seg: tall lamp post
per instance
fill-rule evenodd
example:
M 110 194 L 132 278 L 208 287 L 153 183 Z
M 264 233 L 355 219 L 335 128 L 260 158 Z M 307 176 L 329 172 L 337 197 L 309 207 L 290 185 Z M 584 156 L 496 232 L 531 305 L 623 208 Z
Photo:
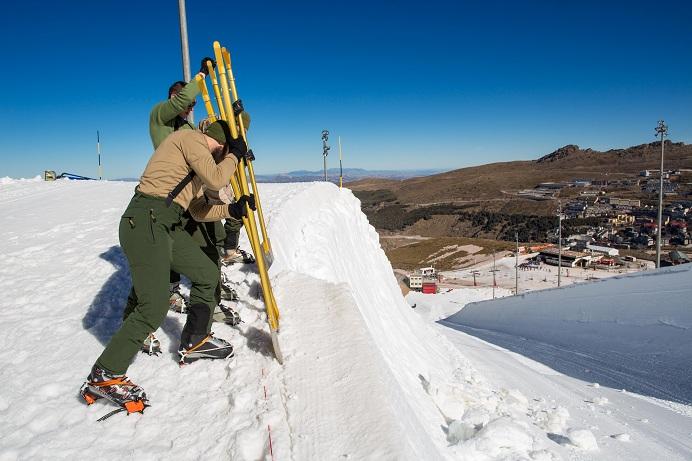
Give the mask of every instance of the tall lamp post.
M 515 232 L 516 247 L 515 250 L 515 296 L 519 294 L 518 273 L 518 266 L 519 264 L 518 259 L 519 251 L 518 236 L 518 232 Z
M 668 134 L 668 128 L 664 121 L 660 120 L 655 130 L 657 138 L 660 134 L 661 142 L 661 151 L 660 172 L 659 195 L 658 218 L 656 252 L 656 267 L 660 269 L 660 258 L 662 238 L 662 209 L 663 199 L 664 155 L 664 139 Z
M 561 285 L 561 272 L 562 250 L 562 237 L 561 239 L 562 231 L 562 224 L 561 226 L 562 218 L 562 214 L 561 203 L 559 200 L 558 211 L 558 221 L 559 225 L 558 230 L 558 277 L 557 286 L 560 287 Z

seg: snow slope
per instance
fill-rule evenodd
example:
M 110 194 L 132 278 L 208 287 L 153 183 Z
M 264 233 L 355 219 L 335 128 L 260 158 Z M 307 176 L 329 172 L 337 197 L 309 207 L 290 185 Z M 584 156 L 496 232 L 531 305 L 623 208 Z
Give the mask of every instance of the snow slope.
M 692 283 L 692 267 L 689 265 L 622 276 L 591 283 L 529 293 L 516 297 L 508 297 L 492 303 L 484 302 L 472 304 L 445 320 L 445 324 L 493 331 L 492 335 L 499 340 L 502 334 L 540 342 L 544 347 L 531 347 L 534 358 L 553 367 L 552 360 L 564 351 L 569 355 L 579 354 L 573 358 L 573 365 L 559 370 L 581 379 L 594 380 L 609 386 L 688 405 L 692 403 Z M 522 349 L 516 352 L 528 353 Z
M 326 183 L 261 184 L 261 191 L 275 258 L 270 274 L 281 315 L 280 340 L 286 361 L 281 367 L 273 358 L 257 277 L 251 266 L 224 269 L 242 298 L 236 307 L 245 322 L 235 328 L 214 324 L 214 332 L 233 343 L 237 357 L 227 362 L 199 362 L 179 369 L 174 356 L 185 317 L 171 312 L 158 332 L 164 353 L 161 357 L 137 356 L 127 374 L 146 389 L 153 405 L 142 415 L 117 415 L 102 424 L 94 421 L 112 408 L 104 402 L 86 407 L 76 394 L 103 345 L 118 327 L 129 284 L 128 266 L 117 241 L 117 223 L 136 185 L 132 183 L 60 180 L 56 182 L 0 180 L 0 286 L 3 294 L 0 311 L 0 389 L 0 459 L 231 459 L 235 460 L 376 459 L 454 459 L 477 460 L 631 459 L 642 440 L 633 439 L 631 451 L 611 449 L 601 441 L 586 415 L 576 422 L 562 411 L 560 398 L 547 399 L 541 408 L 513 383 L 497 381 L 492 364 L 482 363 L 493 380 L 488 380 L 457 343 L 461 333 L 424 320 L 403 298 L 377 237 L 351 192 Z M 663 444 L 649 434 L 642 453 L 650 453 Z M 540 383 L 535 371 L 524 373 L 518 383 Z M 628 445 L 624 432 L 615 442 Z M 241 247 L 249 247 L 241 234 Z
M 649 305 L 647 297 L 655 298 L 658 305 L 674 305 L 666 312 L 668 320 L 684 318 L 689 306 L 670 287 L 689 288 L 689 270 L 681 267 L 660 272 L 657 277 L 651 272 L 635 277 L 559 290 L 552 290 L 494 302 L 477 302 L 492 297 L 489 288 L 465 288 L 435 295 L 407 294 L 407 302 L 417 305 L 415 311 L 431 322 L 444 313 L 455 314 L 437 323 L 437 327 L 495 387 L 514 389 L 528 398 L 527 410 L 535 424 L 544 427 L 556 443 L 571 447 L 576 443 L 594 447 L 586 458 L 636 460 L 669 459 L 692 460 L 692 406 L 677 402 L 634 393 L 661 388 L 672 383 L 679 389 L 689 385 L 689 367 L 685 368 L 683 358 L 679 368 L 683 373 L 654 375 L 648 371 L 651 361 L 635 353 L 630 328 L 621 328 L 621 324 L 638 324 L 640 329 L 637 333 L 643 344 L 638 350 L 664 350 L 669 342 L 666 329 L 660 330 L 655 319 L 662 313 L 659 308 L 637 309 Z M 616 321 L 605 320 L 599 333 L 585 336 L 585 332 L 597 330 L 596 326 L 571 321 L 575 308 L 592 312 L 592 324 L 605 315 L 619 317 Z M 464 327 L 466 311 L 471 321 L 481 323 L 483 328 Z M 631 312 L 619 312 L 615 307 L 625 301 Z M 675 347 L 682 352 L 690 352 L 682 339 Z M 593 302 L 595 292 L 601 293 L 600 302 Z M 658 356 L 667 360 L 668 348 Z M 596 316 L 596 311 L 606 308 L 607 312 Z
M 276 260 L 270 274 L 282 317 L 280 339 L 286 359 L 282 367 L 273 358 L 256 274 L 251 267 L 230 268 L 226 275 L 236 283 L 242 301 L 236 306 L 245 322 L 236 328 L 214 324 L 216 334 L 233 342 L 237 356 L 230 362 L 199 362 L 181 369 L 174 360 L 184 316 L 170 312 L 158 333 L 164 353 L 161 357 L 137 356 L 127 374 L 146 389 L 153 405 L 142 415 L 117 415 L 102 424 L 94 421 L 112 408 L 102 402 L 86 407 L 76 393 L 109 337 L 118 327 L 129 284 L 128 266 L 117 241 L 117 222 L 132 194 L 134 183 L 59 180 L 54 182 L 3 180 L 0 186 L 0 238 L 2 305 L 0 312 L 0 385 L 0 459 L 92 458 L 199 459 L 479 459 L 556 459 L 569 452 L 549 439 L 547 433 L 526 415 L 524 397 L 490 385 L 452 344 L 414 313 L 403 299 L 374 229 L 369 225 L 352 193 L 324 183 L 262 185 L 261 191 Z

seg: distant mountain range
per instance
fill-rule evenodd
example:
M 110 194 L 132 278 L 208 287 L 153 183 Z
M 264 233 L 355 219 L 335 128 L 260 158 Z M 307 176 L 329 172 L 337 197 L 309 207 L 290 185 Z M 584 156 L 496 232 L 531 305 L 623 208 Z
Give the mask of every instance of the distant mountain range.
M 557 205 L 548 200 L 542 202 L 519 197 L 517 191 L 535 188 L 539 183 L 571 181 L 577 179 L 614 181 L 635 178 L 641 170 L 659 170 L 661 145 L 659 141 L 620 149 L 613 149 L 603 152 L 571 145 L 564 146 L 546 155 L 538 156 L 536 160 L 522 160 L 494 163 L 448 171 L 443 173 L 401 180 L 390 180 L 383 178 L 365 178 L 347 184 L 348 188 L 355 191 L 366 191 L 403 205 L 419 206 L 425 204 L 453 203 L 457 204 L 476 204 L 478 208 L 512 214 L 542 215 L 552 213 Z M 665 158 L 665 169 L 692 169 L 692 144 L 666 141 Z
M 367 178 L 379 178 L 393 180 L 400 180 L 436 174 L 446 171 L 445 169 L 428 169 L 406 170 L 370 170 L 358 168 L 343 168 L 343 181 L 346 182 L 359 180 Z M 320 181 L 324 179 L 324 171 L 319 171 L 297 170 L 292 172 L 269 175 L 256 175 L 257 182 L 271 182 L 275 183 L 294 182 L 303 182 Z M 338 168 L 329 168 L 327 171 L 328 180 L 334 182 L 338 182 L 340 172 Z

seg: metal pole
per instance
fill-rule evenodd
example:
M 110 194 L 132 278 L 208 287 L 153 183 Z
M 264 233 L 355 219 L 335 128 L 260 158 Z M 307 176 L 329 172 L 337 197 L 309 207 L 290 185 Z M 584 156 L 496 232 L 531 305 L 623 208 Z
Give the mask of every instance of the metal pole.
M 664 153 L 664 138 L 667 134 L 668 127 L 665 124 L 663 120 L 660 120 L 656 128 L 656 132 L 661 138 L 661 151 L 660 174 L 659 195 L 658 218 L 657 240 L 656 245 L 656 267 L 660 269 L 660 260 L 662 237 L 662 211 L 663 197 Z
M 496 279 L 495 275 L 496 271 L 495 256 L 495 251 L 493 250 L 493 293 L 493 299 L 495 299 L 495 293 Z
M 559 202 L 558 214 L 559 220 L 559 228 L 558 233 L 559 231 L 558 240 L 559 249 L 558 260 L 558 287 L 562 286 L 561 285 L 561 255 L 562 251 L 561 236 L 561 223 L 562 219 L 561 206 L 561 202 Z
M 518 264 L 519 266 L 518 259 L 519 250 L 518 239 L 518 232 L 515 232 L 516 247 L 515 256 L 515 296 L 518 295 L 519 291 L 518 284 Z
M 186 12 L 185 0 L 178 0 L 179 6 L 180 33 L 181 39 L 181 50 L 183 70 L 184 80 L 186 82 L 190 82 L 191 78 L 190 63 L 187 27 Z M 188 116 L 188 122 L 194 125 L 194 116 L 192 110 Z
M 98 168 L 99 180 L 103 179 L 102 178 L 102 167 L 101 162 L 100 141 L 100 135 L 98 129 L 97 131 L 97 144 L 98 164 Z

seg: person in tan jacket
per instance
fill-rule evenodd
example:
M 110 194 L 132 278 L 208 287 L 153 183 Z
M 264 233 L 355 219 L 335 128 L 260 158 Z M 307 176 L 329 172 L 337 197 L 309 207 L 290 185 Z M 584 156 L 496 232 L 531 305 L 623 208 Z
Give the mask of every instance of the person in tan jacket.
M 219 278 L 219 268 L 202 250 L 199 245 L 182 227 L 182 216 L 188 209 L 196 221 L 209 222 L 231 217 L 241 220 L 247 213 L 247 207 L 254 208 L 254 197 L 243 196 L 233 203 L 218 205 L 209 203 L 203 193 L 205 187 L 215 191 L 227 186 L 240 159 L 248 153 L 243 138 L 233 139 L 226 122 L 216 121 L 204 133 L 192 130 L 182 130 L 170 134 L 155 151 L 144 170 L 132 199 L 121 219 L 119 229 L 120 242 L 128 261 L 137 303 L 97 360 L 80 392 L 87 404 L 104 397 L 130 412 L 141 411 L 149 403 L 143 389 L 123 376 L 148 334 L 160 326 L 168 310 L 169 271 L 172 269 L 185 275 L 192 281 L 188 314 L 181 336 L 179 352 L 181 365 L 200 359 L 223 359 L 233 355 L 233 345 L 209 332 L 215 303 L 215 292 Z

